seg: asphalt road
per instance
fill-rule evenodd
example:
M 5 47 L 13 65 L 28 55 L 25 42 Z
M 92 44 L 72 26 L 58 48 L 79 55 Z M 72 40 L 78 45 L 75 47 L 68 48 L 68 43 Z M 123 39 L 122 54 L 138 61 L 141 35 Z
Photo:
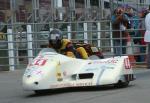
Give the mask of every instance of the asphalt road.
M 150 103 L 150 70 L 142 69 L 144 70 L 137 70 L 135 71 L 137 79 L 135 81 L 131 82 L 129 86 L 125 88 L 115 88 L 111 87 L 95 88 L 88 88 L 82 89 L 84 88 L 70 89 L 54 90 L 44 94 L 39 95 L 35 95 L 34 92 L 30 91 L 24 91 L 22 87 L 21 81 L 24 70 L 18 70 L 7 72 L 1 72 L 0 70 L 0 103 Z

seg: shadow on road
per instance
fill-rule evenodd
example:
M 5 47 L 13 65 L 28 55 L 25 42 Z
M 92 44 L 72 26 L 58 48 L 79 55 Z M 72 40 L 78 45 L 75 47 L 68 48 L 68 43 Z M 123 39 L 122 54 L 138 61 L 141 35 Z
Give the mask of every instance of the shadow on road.
M 26 96 L 26 98 L 37 97 L 51 95 L 55 95 L 67 93 L 76 92 L 96 92 L 105 91 L 110 90 L 108 91 L 113 90 L 120 89 L 129 88 L 133 86 L 135 86 L 131 84 L 127 87 L 123 87 L 121 88 L 115 87 L 112 85 L 105 86 L 91 87 L 81 87 L 67 88 L 58 89 L 50 90 L 44 90 L 37 93 L 34 93 L 30 95 Z

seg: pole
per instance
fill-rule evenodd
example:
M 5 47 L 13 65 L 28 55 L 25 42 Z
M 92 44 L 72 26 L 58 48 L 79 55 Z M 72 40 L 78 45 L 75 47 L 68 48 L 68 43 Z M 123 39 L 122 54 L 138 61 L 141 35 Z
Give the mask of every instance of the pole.
M 67 27 L 68 35 L 68 39 L 71 40 L 71 26 L 69 24 Z
M 8 37 L 7 35 L 8 43 L 8 50 L 9 62 L 9 66 L 10 64 L 9 69 L 10 71 L 14 71 L 15 67 L 15 63 L 14 52 L 14 47 L 13 43 L 14 41 L 13 40 L 12 29 L 7 29 Z
M 60 10 L 62 7 L 62 0 L 57 0 L 57 6 L 59 9 L 59 20 L 63 20 L 63 14 Z
M 28 52 L 28 63 L 31 63 L 33 59 L 33 49 L 32 44 L 33 46 L 32 40 L 33 42 L 32 34 L 31 25 L 27 25 L 27 40 L 28 44 L 27 42 Z
M 98 21 L 97 26 L 98 34 L 97 32 L 98 40 L 98 47 L 102 46 L 101 45 L 101 34 L 100 29 L 101 31 L 101 23 L 99 22 Z
M 87 23 L 84 23 L 84 43 L 88 43 L 88 36 L 87 31 L 88 27 L 87 29 Z
M 110 37 L 111 49 L 111 53 L 114 53 L 114 46 L 113 43 L 114 45 L 113 40 L 113 36 L 112 29 L 112 25 L 110 21 Z
M 11 17 L 11 22 L 9 22 L 10 24 L 8 27 L 7 31 L 8 35 L 7 37 L 8 43 L 8 49 L 9 63 L 9 69 L 10 71 L 14 71 L 15 67 L 15 60 L 14 55 L 15 57 L 14 53 L 15 54 L 14 49 L 14 45 L 13 41 L 14 43 L 13 38 L 13 33 L 12 35 L 14 28 L 13 30 L 14 26 L 13 28 L 14 24 L 13 26 L 15 15 L 14 16 L 15 4 L 15 0 L 10 0 L 10 4 L 11 14 L 12 12 Z

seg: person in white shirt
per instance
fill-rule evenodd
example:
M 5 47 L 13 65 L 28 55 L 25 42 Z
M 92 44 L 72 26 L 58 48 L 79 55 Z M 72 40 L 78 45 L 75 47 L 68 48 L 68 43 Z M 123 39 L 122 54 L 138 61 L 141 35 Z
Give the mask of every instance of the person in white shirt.
M 148 10 L 145 10 L 145 26 L 146 32 L 145 30 L 144 40 L 147 44 L 148 45 L 147 54 L 147 68 L 150 69 L 150 11 L 149 13 L 150 10 L 146 9 Z
M 145 18 L 145 25 L 146 31 L 144 37 L 144 41 L 148 43 L 150 43 L 150 13 L 148 13 Z

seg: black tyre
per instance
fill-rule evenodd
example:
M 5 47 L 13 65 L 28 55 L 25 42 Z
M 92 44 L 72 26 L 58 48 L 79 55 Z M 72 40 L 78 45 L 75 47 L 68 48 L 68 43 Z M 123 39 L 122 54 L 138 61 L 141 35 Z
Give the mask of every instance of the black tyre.
M 46 93 L 42 90 L 35 90 L 35 92 L 34 90 L 35 94 L 42 94 Z
M 129 85 L 129 81 L 121 82 L 123 81 L 117 81 L 119 82 L 114 85 L 114 86 L 118 88 L 123 88 L 128 86 Z

